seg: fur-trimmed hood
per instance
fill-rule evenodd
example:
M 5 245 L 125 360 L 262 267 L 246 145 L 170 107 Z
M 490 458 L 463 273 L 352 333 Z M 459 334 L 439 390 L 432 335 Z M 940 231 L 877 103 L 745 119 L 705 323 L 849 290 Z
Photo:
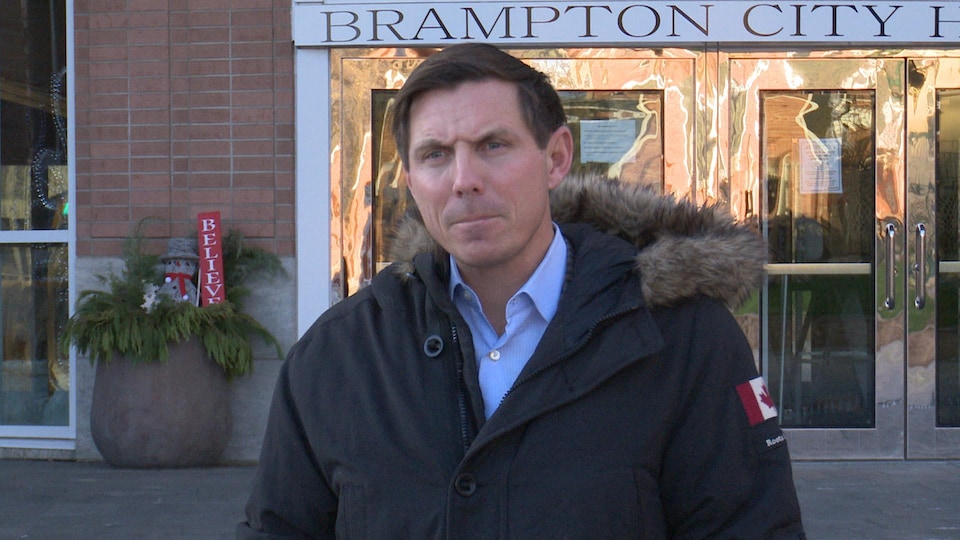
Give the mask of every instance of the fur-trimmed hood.
M 739 223 L 720 205 L 698 206 L 687 200 L 678 200 L 668 195 L 658 195 L 648 188 L 596 176 L 570 175 L 551 194 L 552 219 L 559 223 L 586 223 L 603 232 L 618 236 L 637 246 L 636 269 L 642 277 L 642 289 L 645 302 L 652 306 L 667 306 L 700 293 L 721 300 L 731 307 L 739 306 L 761 282 L 768 250 L 761 238 L 745 224 Z M 390 257 L 399 263 L 395 268 L 402 273 L 411 273 L 413 256 L 432 251 L 437 257 L 447 255 L 428 234 L 420 219 L 409 216 L 399 224 L 392 242 Z

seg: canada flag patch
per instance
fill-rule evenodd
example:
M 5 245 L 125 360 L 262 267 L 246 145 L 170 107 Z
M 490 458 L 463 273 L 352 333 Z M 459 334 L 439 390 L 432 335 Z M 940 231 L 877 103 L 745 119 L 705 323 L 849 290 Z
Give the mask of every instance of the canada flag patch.
M 777 411 L 773 401 L 768 391 L 763 378 L 758 376 L 758 377 L 737 386 L 736 389 L 746 413 L 751 428 L 771 418 L 777 417 Z

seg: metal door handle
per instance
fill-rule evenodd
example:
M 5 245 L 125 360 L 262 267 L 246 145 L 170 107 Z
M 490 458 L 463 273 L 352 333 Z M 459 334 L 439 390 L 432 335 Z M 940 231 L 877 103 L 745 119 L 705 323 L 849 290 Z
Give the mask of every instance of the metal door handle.
M 896 229 L 895 225 L 891 223 L 887 223 L 885 227 L 886 259 L 886 286 L 884 306 L 888 309 L 894 309 L 895 305 L 895 277 L 894 273 L 895 239 Z
M 918 309 L 924 309 L 926 300 L 926 280 L 925 259 L 926 249 L 925 245 L 926 241 L 926 230 L 923 222 L 916 225 L 916 261 L 913 268 L 915 275 L 917 293 L 915 299 L 915 304 Z

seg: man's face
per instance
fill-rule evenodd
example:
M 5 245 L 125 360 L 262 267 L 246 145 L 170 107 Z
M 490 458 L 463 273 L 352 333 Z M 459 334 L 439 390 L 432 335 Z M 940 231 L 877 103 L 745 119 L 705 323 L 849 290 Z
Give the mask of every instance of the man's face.
M 410 157 L 407 171 L 409 187 L 421 213 L 428 232 L 453 256 L 467 281 L 478 272 L 493 271 L 492 275 L 525 280 L 539 264 L 553 237 L 549 208 L 549 191 L 559 184 L 569 169 L 572 156 L 572 137 L 567 126 L 559 128 L 551 137 L 545 149 L 540 149 L 522 117 L 517 89 L 512 83 L 491 79 L 478 82 L 465 82 L 453 88 L 428 91 L 416 98 L 410 110 Z

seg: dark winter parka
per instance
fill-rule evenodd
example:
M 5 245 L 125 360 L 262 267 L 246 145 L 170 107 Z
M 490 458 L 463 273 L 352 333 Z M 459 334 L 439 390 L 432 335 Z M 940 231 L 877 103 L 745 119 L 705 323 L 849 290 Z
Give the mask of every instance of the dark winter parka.
M 485 422 L 471 335 L 448 295 L 448 259 L 417 224 L 405 228 L 394 244 L 409 252 L 365 289 L 328 310 L 293 348 L 279 375 L 256 481 L 238 537 L 558 539 L 669 538 L 803 538 L 787 447 L 775 417 L 752 427 L 735 387 L 756 377 L 753 354 L 727 307 L 744 298 L 760 279 L 766 250 L 753 233 L 734 223 L 721 209 L 696 207 L 609 180 L 569 178 L 555 191 L 552 212 L 570 246 L 567 278 L 557 312 L 533 356 L 494 414 Z

